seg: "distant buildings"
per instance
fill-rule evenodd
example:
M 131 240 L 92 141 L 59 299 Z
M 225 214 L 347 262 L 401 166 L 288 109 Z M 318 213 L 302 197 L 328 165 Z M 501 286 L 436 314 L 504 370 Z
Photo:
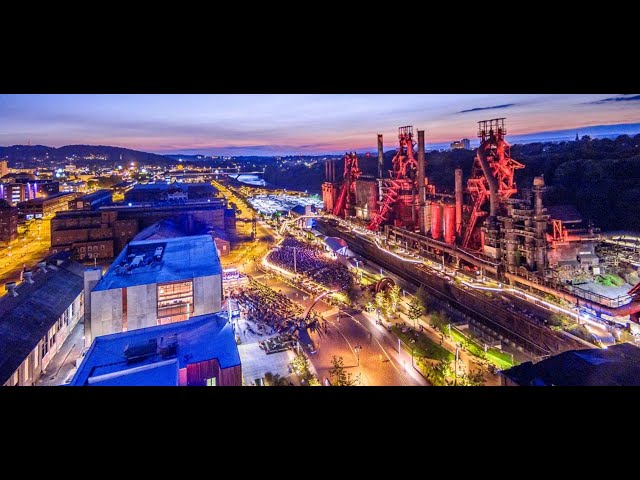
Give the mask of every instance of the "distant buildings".
M 54 181 L 44 180 L 33 180 L 26 178 L 21 178 L 11 177 L 6 179 L 4 183 L 0 183 L 0 199 L 4 199 L 13 205 L 17 205 L 17 203 L 36 198 L 53 195 L 59 192 L 59 183 Z
M 102 189 L 89 194 L 83 195 L 70 202 L 69 205 L 69 210 L 96 210 L 100 207 L 112 204 L 113 192 L 108 189 Z
M 604 349 L 599 348 L 567 351 L 551 357 L 537 363 L 525 362 L 502 372 L 502 384 L 509 386 L 640 386 L 640 348 L 628 343 L 620 343 Z
M 217 190 L 209 183 L 176 183 L 164 183 L 138 184 L 125 193 L 125 202 L 141 203 L 144 202 L 165 202 L 193 200 L 204 200 L 216 198 Z
M 225 231 L 225 225 L 231 222 L 225 217 L 226 203 L 224 199 L 217 198 L 184 202 L 174 204 L 163 203 L 112 205 L 100 206 L 100 198 L 107 198 L 90 195 L 91 208 L 97 207 L 97 210 L 71 211 L 58 213 L 51 221 L 51 253 L 62 251 L 73 251 L 76 259 L 91 258 L 112 258 L 120 252 L 129 241 L 141 230 L 165 219 L 172 219 L 181 224 L 186 235 L 198 234 L 210 228 L 214 230 Z M 87 205 L 79 197 L 84 209 Z M 80 209 L 80 203 L 75 204 Z
M 203 315 L 220 311 L 222 307 L 222 269 L 212 238 L 208 235 L 158 240 L 130 242 L 113 263 L 103 277 L 93 278 L 88 287 L 91 292 L 88 304 L 88 314 L 85 318 L 85 341 L 88 346 L 97 336 L 184 321 L 193 316 Z
M 53 215 L 60 212 L 69 210 L 69 203 L 79 194 L 73 193 L 58 193 L 50 196 L 31 199 L 23 202 L 18 203 L 18 210 L 20 217 L 27 219 L 40 218 Z
M 470 148 L 470 140 L 466 138 L 463 139 L 459 141 L 455 141 L 450 144 L 451 149 L 465 149 L 469 150 Z
M 242 386 L 241 364 L 233 329 L 225 313 L 195 316 L 186 321 L 97 337 L 93 341 L 83 361 L 71 382 L 70 386 Z
M 8 164 L 7 160 L 1 160 L 0 163 L 0 178 L 1 178 L 8 174 Z
M 0 242 L 8 243 L 17 239 L 18 235 L 17 231 L 18 219 L 18 209 L 5 200 L 0 199 Z
M 0 385 L 11 386 L 29 386 L 36 382 L 60 348 L 67 336 L 83 315 L 84 311 L 83 275 L 84 267 L 69 260 L 67 256 L 60 255 L 39 263 L 37 270 L 24 272 L 24 280 L 18 287 L 14 282 L 6 284 L 7 292 L 0 299 Z

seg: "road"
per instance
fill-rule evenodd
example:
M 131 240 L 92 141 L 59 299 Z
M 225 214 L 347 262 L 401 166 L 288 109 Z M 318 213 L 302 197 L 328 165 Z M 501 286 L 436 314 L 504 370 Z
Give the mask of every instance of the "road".
M 50 230 L 50 217 L 34 220 L 27 222 L 26 231 L 19 227 L 19 235 L 18 239 L 9 245 L 0 248 L 0 283 L 2 284 L 12 281 L 20 282 L 20 272 L 26 267 L 28 268 L 32 267 L 41 260 L 48 255 L 50 244 L 51 235 Z

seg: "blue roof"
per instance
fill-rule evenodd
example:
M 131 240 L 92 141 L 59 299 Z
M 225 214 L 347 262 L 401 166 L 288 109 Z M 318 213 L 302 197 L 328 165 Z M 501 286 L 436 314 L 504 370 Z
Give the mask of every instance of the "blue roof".
M 232 326 L 229 324 L 226 312 L 193 317 L 186 321 L 97 337 L 94 340 L 70 385 L 74 386 L 95 385 L 125 386 L 162 385 L 177 385 L 178 371 L 188 365 L 216 359 L 222 369 L 240 365 L 240 358 Z M 131 361 L 131 355 L 127 356 L 131 349 L 137 349 L 145 353 L 136 361 Z M 174 343 L 178 346 L 175 350 L 163 355 L 162 347 Z
M 158 240 L 132 241 L 127 246 L 119 255 L 93 290 L 97 291 L 128 287 L 139 285 L 170 282 L 221 274 L 222 270 L 219 258 L 213 241 L 210 235 L 199 235 L 186 237 L 170 238 Z M 136 256 L 143 256 L 144 260 L 137 267 L 131 268 L 125 266 L 130 265 Z M 159 262 L 155 257 L 155 251 L 162 246 L 162 253 Z

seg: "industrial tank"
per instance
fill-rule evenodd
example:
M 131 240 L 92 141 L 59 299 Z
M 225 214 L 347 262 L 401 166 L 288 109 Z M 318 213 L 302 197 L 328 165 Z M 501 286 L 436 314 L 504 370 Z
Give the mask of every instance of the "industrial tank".
M 455 216 L 456 209 L 455 205 L 448 204 L 444 206 L 444 241 L 448 244 L 454 244 L 455 240 L 455 234 L 456 214 Z
M 441 238 L 443 228 L 442 221 L 442 205 L 437 203 L 432 203 L 431 208 L 431 233 L 433 238 L 437 240 Z

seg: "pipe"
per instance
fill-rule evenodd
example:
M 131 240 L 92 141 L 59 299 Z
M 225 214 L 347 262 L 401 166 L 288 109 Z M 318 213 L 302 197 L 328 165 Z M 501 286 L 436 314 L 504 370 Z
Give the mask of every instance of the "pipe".
M 383 151 L 383 137 L 382 133 L 377 135 L 378 158 L 378 178 L 382 179 L 383 177 L 384 160 Z
M 455 195 L 456 217 L 456 234 L 459 235 L 461 234 L 462 226 L 462 208 L 463 200 L 462 177 L 462 168 L 455 168 Z
M 484 141 L 477 150 L 477 155 L 480 162 L 483 173 L 488 183 L 490 192 L 490 216 L 494 217 L 497 215 L 498 195 L 498 186 L 496 178 L 493 175 L 484 150 L 489 145 L 489 141 Z
M 425 223 L 425 215 L 424 211 L 425 207 L 425 143 L 424 130 L 417 130 L 418 138 L 418 165 L 417 178 L 418 188 L 419 224 L 420 233 L 424 235 L 426 234 Z M 413 208 L 415 210 L 415 202 Z
M 561 291 L 530 281 L 523 277 L 508 273 L 505 273 L 505 277 L 510 280 L 526 285 L 543 292 L 549 293 L 555 296 L 577 304 L 579 302 L 581 306 L 585 306 L 599 313 L 604 313 L 615 317 L 620 316 L 632 315 L 636 313 L 640 312 L 640 301 L 634 301 L 616 308 L 609 307 L 577 296 L 570 293 Z

